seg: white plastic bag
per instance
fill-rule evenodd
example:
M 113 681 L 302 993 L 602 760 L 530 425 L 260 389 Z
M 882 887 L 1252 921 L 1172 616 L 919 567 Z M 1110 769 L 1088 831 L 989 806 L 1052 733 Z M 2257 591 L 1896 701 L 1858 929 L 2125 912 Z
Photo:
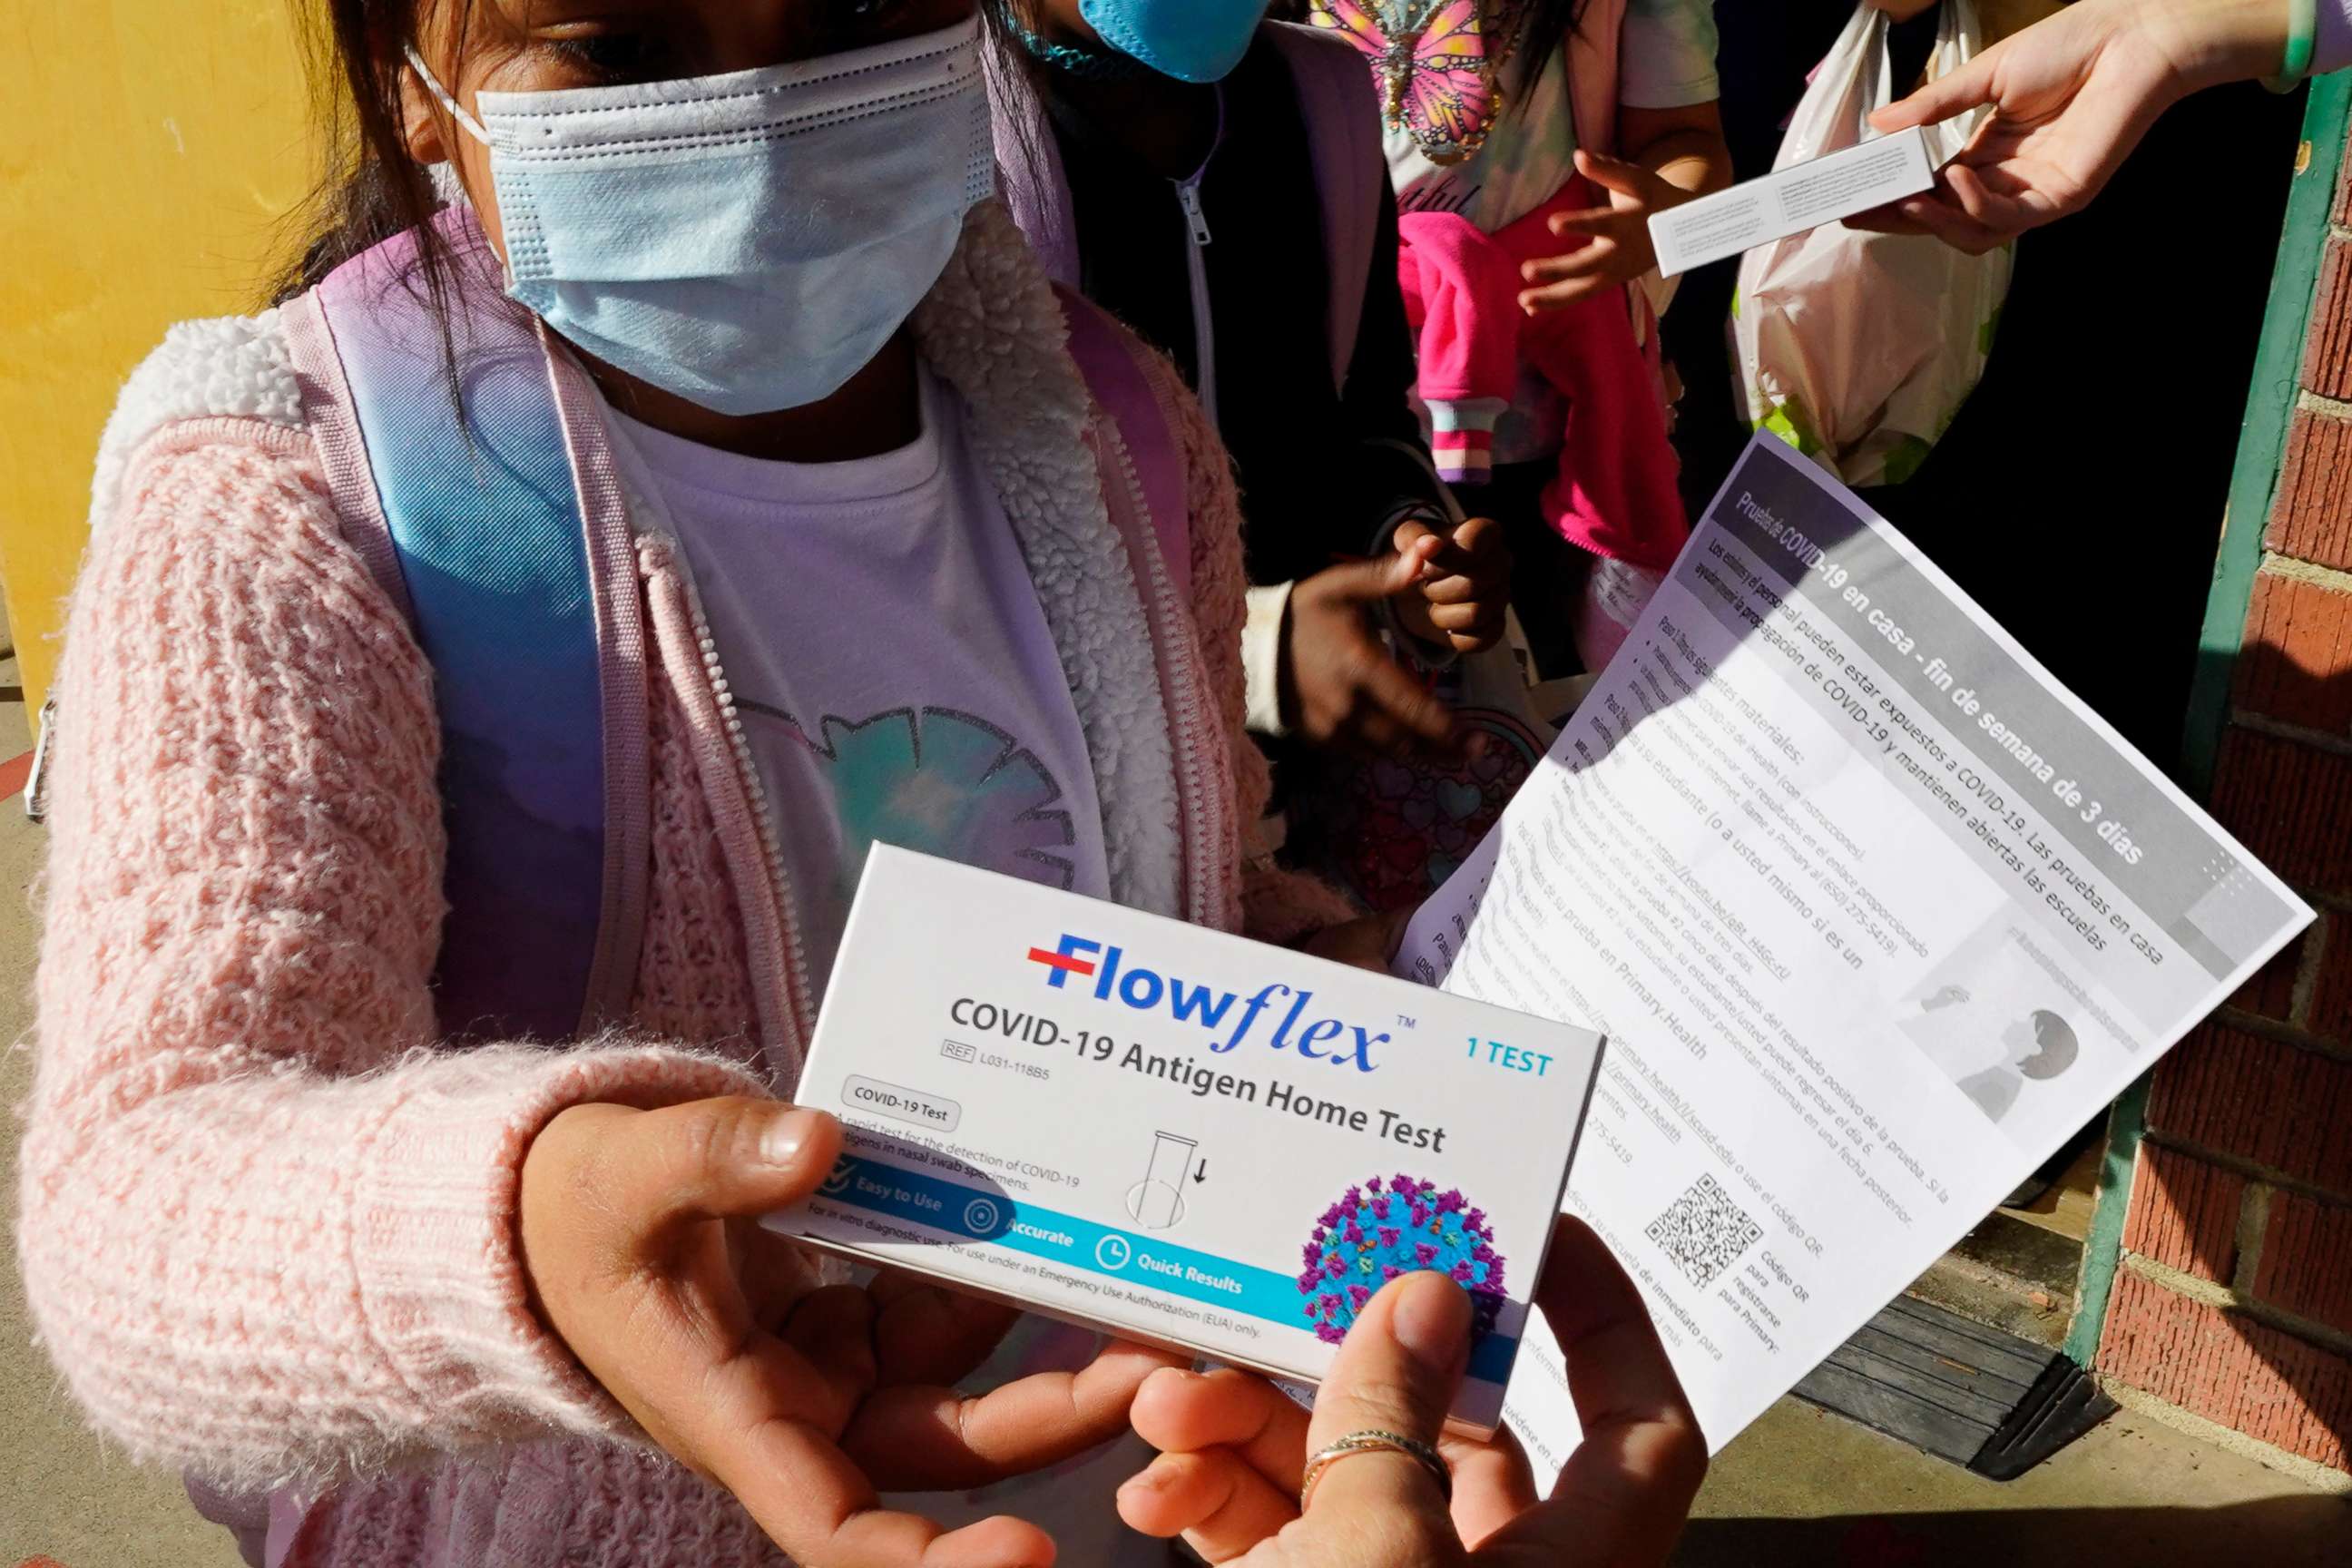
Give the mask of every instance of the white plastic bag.
M 1748 252 L 1741 264 L 1731 323 L 1740 385 L 1749 420 L 1798 447 L 1851 486 L 1901 483 L 1911 476 L 1956 416 L 1982 374 L 2011 273 L 2011 247 L 1972 258 L 1931 237 L 1874 235 L 1832 224 Z M 1872 139 L 1867 115 L 1893 100 L 1887 15 L 1862 3 L 1818 71 L 1792 119 L 1775 165 L 1782 169 Z M 1942 0 L 1938 40 L 1927 74 L 1935 79 L 1966 63 L 1983 45 L 1976 0 Z M 1930 156 L 1938 167 L 1967 143 L 1978 117 L 1965 116 L 1927 130 Z

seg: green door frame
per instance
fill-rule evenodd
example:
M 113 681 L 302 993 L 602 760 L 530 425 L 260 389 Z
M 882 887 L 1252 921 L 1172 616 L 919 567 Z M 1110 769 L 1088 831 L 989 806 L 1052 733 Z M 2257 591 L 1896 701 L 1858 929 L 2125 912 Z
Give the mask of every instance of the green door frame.
M 2238 447 L 2200 640 L 2200 655 L 2183 734 L 2184 783 L 2198 799 L 2210 798 L 2216 762 L 2229 717 L 2231 687 L 2299 385 L 2311 309 L 2352 116 L 2352 70 L 2316 79 L 2309 88 L 2300 147 Z M 2065 1352 L 2078 1365 L 2093 1364 L 2121 1258 L 2121 1240 L 2145 1120 L 2150 1079 L 2145 1076 L 2127 1089 L 2112 1108 L 2108 1141 Z

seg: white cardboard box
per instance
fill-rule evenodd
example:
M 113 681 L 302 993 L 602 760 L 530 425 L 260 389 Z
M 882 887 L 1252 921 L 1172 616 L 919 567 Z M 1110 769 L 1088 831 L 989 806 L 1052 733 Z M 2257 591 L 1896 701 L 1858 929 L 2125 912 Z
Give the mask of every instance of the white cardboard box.
M 1455 1421 L 1479 1433 L 1494 1428 L 1600 1060 L 1601 1037 L 1323 960 L 887 847 L 876 847 L 866 869 L 798 1092 L 800 1103 L 835 1112 L 847 1125 L 845 1155 L 816 1197 L 767 1220 L 769 1227 L 858 1259 L 923 1274 L 1045 1313 L 1289 1379 L 1318 1381 L 1343 1326 L 1393 1269 L 1436 1266 L 1466 1281 L 1482 1326 Z
M 1648 221 L 1661 275 L 1667 278 L 1928 189 L 1934 183 L 1934 166 L 1922 128 L 1911 128 L 1748 181 L 1654 215 Z

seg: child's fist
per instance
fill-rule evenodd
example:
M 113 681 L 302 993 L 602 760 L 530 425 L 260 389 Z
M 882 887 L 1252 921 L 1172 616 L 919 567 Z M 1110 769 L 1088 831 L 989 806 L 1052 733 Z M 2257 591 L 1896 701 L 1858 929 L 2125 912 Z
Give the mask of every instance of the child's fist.
M 1509 602 L 1511 559 L 1500 523 L 1484 517 L 1468 519 L 1444 536 L 1419 521 L 1406 521 L 1394 531 L 1393 545 L 1399 556 L 1418 555 L 1422 561 L 1418 576 L 1393 602 L 1398 619 L 1410 634 L 1428 644 L 1465 654 L 1484 651 L 1500 639 Z

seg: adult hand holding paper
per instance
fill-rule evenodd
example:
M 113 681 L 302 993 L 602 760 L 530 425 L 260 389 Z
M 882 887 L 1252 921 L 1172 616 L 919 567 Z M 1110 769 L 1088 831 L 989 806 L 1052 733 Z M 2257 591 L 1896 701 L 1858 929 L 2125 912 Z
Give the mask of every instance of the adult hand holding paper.
M 1643 618 L 1478 855 L 1414 918 L 1397 967 L 1451 991 L 1603 1030 L 1611 1040 L 1567 1196 L 1638 1281 L 1712 1447 L 1719 1447 L 1827 1355 L 2313 917 L 2306 908 L 1859 500 L 1789 448 L 1759 437 L 1736 468 Z M 1532 1332 L 1509 1392 L 1511 1422 L 1539 1460 L 1559 1463 L 1578 1429 L 1555 1350 Z
M 535 1308 L 593 1378 L 668 1454 L 730 1490 L 774 1542 L 799 1561 L 887 1566 L 951 1559 L 976 1568 L 1016 1568 L 1053 1557 L 1045 1532 L 1021 1520 L 994 1517 L 949 1533 L 929 1520 L 880 1507 L 877 1485 L 924 1489 L 967 1487 L 1052 1464 L 1118 1434 L 1139 1383 L 1171 1357 L 1116 1344 L 1084 1371 L 1025 1377 L 977 1398 L 961 1398 L 951 1386 L 986 1357 L 1017 1315 L 1007 1308 L 884 1277 L 867 1288 L 824 1284 L 806 1252 L 749 1224 L 754 1215 L 811 1194 L 834 1168 L 842 1131 L 833 1117 L 765 1100 L 703 1100 L 652 1110 L 605 1103 L 579 1104 L 559 1114 L 533 1139 L 520 1178 L 520 1235 Z

